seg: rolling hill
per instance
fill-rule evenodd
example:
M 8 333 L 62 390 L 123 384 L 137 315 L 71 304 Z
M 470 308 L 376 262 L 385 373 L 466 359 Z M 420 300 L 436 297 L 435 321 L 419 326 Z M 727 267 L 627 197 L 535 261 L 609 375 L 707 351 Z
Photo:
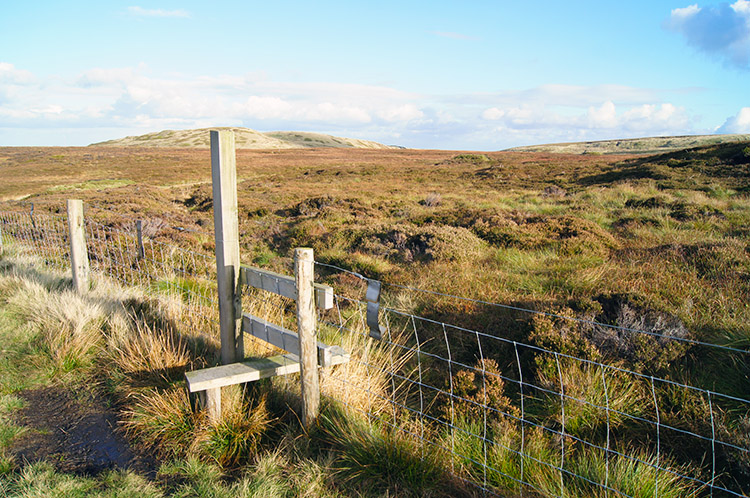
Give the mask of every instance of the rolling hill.
M 653 137 L 630 139 L 595 141 L 547 144 L 516 147 L 506 150 L 521 152 L 564 153 L 577 154 L 652 154 L 668 152 L 684 149 L 725 143 L 750 142 L 750 134 L 735 134 L 733 135 L 704 135 L 682 136 Z
M 232 129 L 235 134 L 236 147 L 240 149 L 288 149 L 321 147 L 330 148 L 349 148 L 382 149 L 395 148 L 371 141 L 339 137 L 325 134 L 306 132 L 286 132 L 282 131 L 265 133 L 246 128 L 230 127 L 226 128 L 209 128 L 185 130 L 166 130 L 138 136 L 132 136 L 91 144 L 91 146 L 104 147 L 165 147 L 188 148 L 208 148 L 210 144 L 209 131 L 213 129 Z

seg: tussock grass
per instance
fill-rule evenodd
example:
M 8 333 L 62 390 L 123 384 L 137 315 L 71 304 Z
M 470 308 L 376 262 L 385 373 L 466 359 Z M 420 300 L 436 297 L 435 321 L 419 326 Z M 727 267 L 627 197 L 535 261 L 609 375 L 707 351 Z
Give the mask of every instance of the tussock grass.
M 693 482 L 680 477 L 676 472 L 670 472 L 657 469 L 657 457 L 641 451 L 635 451 L 629 456 L 610 456 L 608 459 L 602 451 L 590 451 L 584 456 L 571 459 L 570 471 L 578 477 L 568 479 L 565 485 L 566 496 L 595 497 L 605 497 L 611 494 L 611 490 L 591 483 L 605 483 L 607 487 L 636 498 L 649 498 L 657 495 L 670 498 L 695 497 L 701 495 L 702 489 Z M 680 474 L 689 475 L 682 468 Z M 664 463 L 659 461 L 659 467 L 664 467 Z
M 70 289 L 65 289 L 58 293 L 52 293 L 41 283 L 16 277 L 19 286 L 8 300 L 9 309 L 23 319 L 30 326 L 52 358 L 57 368 L 64 373 L 85 365 L 90 365 L 103 344 L 100 331 L 106 319 L 105 308 L 98 303 L 89 301 L 79 296 Z
M 184 456 L 193 441 L 195 429 L 199 424 L 199 415 L 194 414 L 185 389 L 169 389 L 164 391 L 152 391 L 141 394 L 131 410 L 127 412 L 124 426 L 130 433 L 164 457 Z
M 349 362 L 330 368 L 322 374 L 320 385 L 322 394 L 332 399 L 345 400 L 348 406 L 355 410 L 380 415 L 390 410 L 391 392 L 393 388 L 390 372 L 397 372 L 402 370 L 412 358 L 413 353 L 400 347 L 404 343 L 405 335 L 393 333 L 387 344 L 371 339 L 367 331 L 362 328 L 361 322 L 352 322 L 352 328 L 338 337 L 335 331 L 324 328 L 320 340 L 341 346 L 345 351 L 350 352 L 351 358 Z
M 222 398 L 222 419 L 214 425 L 204 423 L 195 434 L 190 451 L 206 459 L 214 459 L 221 467 L 235 467 L 241 463 L 251 461 L 255 455 L 259 452 L 261 440 L 274 422 L 267 408 L 265 398 L 261 397 L 251 402 L 245 399 L 242 390 L 237 386 L 231 386 L 223 389 Z
M 690 480 L 679 477 L 690 473 L 669 461 L 665 463 L 663 454 L 657 467 L 657 456 L 642 450 L 626 450 L 620 455 L 568 443 L 565 453 L 561 453 L 561 445 L 545 435 L 541 429 L 527 426 L 522 433 L 519 422 L 503 417 L 491 424 L 491 438 L 485 439 L 481 423 L 459 418 L 459 430 L 445 434 L 445 445 L 453 444 L 456 462 L 478 482 L 486 482 L 497 490 L 515 490 L 519 493 L 531 491 L 542 496 L 603 497 L 616 493 L 624 493 L 632 497 L 646 498 L 655 496 L 658 488 L 658 496 L 677 497 L 698 496 L 701 490 Z
M 189 344 L 187 339 L 171 330 L 154 330 L 146 323 L 136 323 L 134 330 L 130 334 L 118 337 L 110 336 L 108 343 L 108 353 L 125 376 L 140 380 L 147 379 L 153 382 L 164 382 L 168 383 L 180 380 L 185 371 L 192 368 L 196 363 L 196 357 Z
M 645 389 L 640 380 L 622 372 L 609 370 L 595 365 L 563 358 L 558 372 L 557 362 L 550 358 L 539 360 L 538 376 L 541 387 L 556 393 L 564 393 L 563 397 L 547 393 L 541 395 L 542 410 L 567 433 L 586 439 L 595 437 L 599 440 L 604 440 L 608 431 L 616 431 L 628 423 L 632 423 L 635 417 L 642 417 L 651 410 L 653 401 L 647 397 Z
M 461 488 L 454 483 L 448 472 L 448 462 L 444 453 L 433 448 L 425 450 L 416 436 L 420 428 L 409 426 L 408 421 L 403 421 L 397 426 L 390 426 L 377 420 L 369 420 L 345 411 L 339 406 L 331 404 L 324 409 L 319 420 L 317 437 L 321 438 L 323 444 L 332 446 L 336 456 L 332 466 L 341 478 L 356 484 L 367 494 L 377 494 L 386 493 L 390 490 L 400 496 L 459 496 L 463 494 Z
M 104 498 L 163 498 L 165 495 L 156 484 L 143 477 L 131 472 L 124 472 L 112 471 L 97 479 L 89 477 L 71 475 L 57 472 L 49 462 L 39 462 L 27 466 L 18 474 L 14 475 L 9 479 L 0 479 L 0 495 L 9 497 L 30 498 L 62 497 L 71 498 L 85 498 L 93 496 Z

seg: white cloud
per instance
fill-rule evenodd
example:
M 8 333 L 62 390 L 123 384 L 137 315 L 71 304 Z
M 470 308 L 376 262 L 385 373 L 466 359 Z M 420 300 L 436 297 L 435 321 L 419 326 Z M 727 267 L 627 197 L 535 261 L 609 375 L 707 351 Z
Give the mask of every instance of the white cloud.
M 587 120 L 591 128 L 612 128 L 616 127 L 618 123 L 615 106 L 612 101 L 607 101 L 597 108 L 593 107 L 589 107 L 587 114 Z
M 689 45 L 707 54 L 716 56 L 737 67 L 750 70 L 750 0 L 738 0 L 732 4 L 724 3 L 713 6 L 702 8 L 696 4 L 682 8 L 672 9 L 670 18 L 664 24 L 667 29 L 680 33 L 684 36 Z
M 487 109 L 482 113 L 482 117 L 489 122 L 496 122 L 503 131 L 524 131 L 533 135 L 545 133 L 563 136 L 568 136 L 572 133 L 579 139 L 595 139 L 604 135 L 608 138 L 624 138 L 630 136 L 642 136 L 668 134 L 684 134 L 689 132 L 690 124 L 686 111 L 670 103 L 652 104 L 644 104 L 636 106 L 626 105 L 618 113 L 618 106 L 609 100 L 596 106 L 582 107 L 573 110 L 561 108 L 555 105 L 520 106 L 505 108 L 494 107 Z
M 735 133 L 750 133 L 750 107 L 742 107 L 735 116 L 729 117 L 721 127 L 716 131 L 719 133 L 726 133 L 730 134 Z
M 734 11 L 741 15 L 750 15 L 750 0 L 737 0 L 731 7 Z
M 497 107 L 491 107 L 493 108 L 486 109 L 481 115 L 482 118 L 486 120 L 498 120 L 502 119 L 505 115 L 505 111 Z
M 36 80 L 32 73 L 24 70 L 17 69 L 13 64 L 2 62 L 0 62 L 0 84 L 24 85 L 33 84 Z
M 671 11 L 671 17 L 673 22 L 685 21 L 689 18 L 697 14 L 701 11 L 700 7 L 696 3 L 687 7 L 681 8 L 676 8 Z
M 124 85 L 134 80 L 137 76 L 137 69 L 130 67 L 124 68 L 94 68 L 85 72 L 78 78 L 77 83 L 84 87 L 88 87 L 112 85 Z M 141 70 L 145 69 L 145 65 L 138 68 Z
M 400 122 L 406 122 L 423 118 L 424 114 L 415 104 L 405 104 L 403 105 L 390 107 L 377 112 L 377 116 L 389 123 Z
M 246 105 L 246 111 L 248 115 L 261 119 L 281 119 L 292 110 L 292 106 L 289 102 L 277 97 L 268 97 L 252 96 L 248 98 Z
M 127 9 L 130 14 L 140 17 L 172 18 L 189 18 L 191 14 L 187 11 L 182 9 L 173 10 L 155 9 L 146 9 L 139 6 L 131 6 Z

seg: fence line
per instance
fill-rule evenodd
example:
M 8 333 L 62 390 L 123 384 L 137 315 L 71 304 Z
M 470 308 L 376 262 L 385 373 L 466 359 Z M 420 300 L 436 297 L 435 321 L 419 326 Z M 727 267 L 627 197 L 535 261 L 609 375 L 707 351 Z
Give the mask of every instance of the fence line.
M 537 340 L 506 337 L 498 330 L 483 331 L 423 315 L 386 305 L 379 307 L 384 332 L 381 340 L 372 340 L 366 318 L 368 305 L 364 296 L 366 276 L 318 261 L 317 270 L 331 277 L 343 271 L 360 281 L 336 290 L 332 310 L 318 310 L 317 334 L 329 344 L 338 344 L 352 354 L 350 363 L 335 367 L 321 378 L 321 393 L 362 414 L 371 423 L 417 442 L 423 459 L 429 454 L 444 455 L 457 478 L 490 495 L 512 492 L 557 496 L 745 496 L 750 490 L 750 400 L 735 392 L 723 392 L 678 379 L 652 375 L 605 356 L 589 356 Z M 92 271 L 155 294 L 163 292 L 180 297 L 192 327 L 216 341 L 218 321 L 214 257 L 158 240 L 153 233 L 143 237 L 142 247 L 135 231 L 86 220 L 86 237 Z M 2 246 L 23 248 L 47 266 L 60 270 L 70 270 L 68 237 L 65 216 L 0 211 Z M 564 320 L 581 327 L 592 326 L 710 351 L 745 364 L 747 350 L 503 304 L 481 301 L 385 282 L 383 287 L 489 306 L 516 319 L 529 321 L 536 317 Z M 293 301 L 263 291 L 244 289 L 243 308 L 293 328 Z M 264 355 L 260 347 L 249 352 Z

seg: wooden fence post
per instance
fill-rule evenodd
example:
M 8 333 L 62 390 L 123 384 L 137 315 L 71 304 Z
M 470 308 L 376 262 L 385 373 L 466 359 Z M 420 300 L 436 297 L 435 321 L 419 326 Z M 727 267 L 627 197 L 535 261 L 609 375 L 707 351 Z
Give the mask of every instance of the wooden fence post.
M 75 289 L 79 294 L 83 294 L 88 290 L 89 276 L 89 262 L 85 238 L 85 230 L 82 201 L 69 199 L 67 203 L 68 221 L 70 248 L 70 255 L 73 283 Z
M 212 171 L 213 200 L 218 293 L 220 318 L 221 358 L 223 365 L 243 360 L 244 354 L 240 292 L 240 267 L 237 198 L 235 146 L 234 133 L 230 130 L 210 131 Z
M 4 251 L 3 235 L 2 224 L 0 224 L 0 255 L 2 255 Z
M 145 248 L 143 243 L 142 226 L 142 220 L 136 220 L 137 249 L 137 258 L 141 260 L 145 258 Z
M 302 396 L 302 423 L 308 429 L 314 422 L 318 415 L 320 399 L 318 364 L 318 352 L 316 334 L 316 322 L 315 305 L 313 291 L 314 269 L 314 259 L 313 248 L 296 248 L 294 255 L 295 280 L 297 289 L 296 305 L 297 309 L 298 333 L 300 344 L 301 388 Z

